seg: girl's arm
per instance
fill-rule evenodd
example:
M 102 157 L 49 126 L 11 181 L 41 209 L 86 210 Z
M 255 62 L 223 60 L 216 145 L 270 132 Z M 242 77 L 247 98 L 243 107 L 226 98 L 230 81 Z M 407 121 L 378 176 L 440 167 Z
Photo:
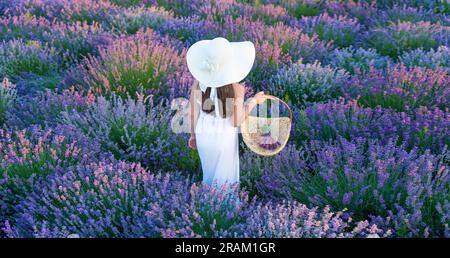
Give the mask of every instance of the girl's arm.
M 265 101 L 264 97 L 264 92 L 259 92 L 244 105 L 245 89 L 242 85 L 238 84 L 233 84 L 235 96 L 233 113 L 231 116 L 231 120 L 234 127 L 239 127 L 243 121 L 247 118 L 251 111 L 256 105 L 261 104 Z
M 196 100 L 199 96 L 199 85 L 198 87 L 199 82 L 195 79 L 194 82 L 191 88 L 190 99 L 190 118 L 191 136 L 188 143 L 189 147 L 193 148 L 194 150 L 196 147 L 196 139 L 195 130 L 197 123 L 199 112 L 199 105 Z

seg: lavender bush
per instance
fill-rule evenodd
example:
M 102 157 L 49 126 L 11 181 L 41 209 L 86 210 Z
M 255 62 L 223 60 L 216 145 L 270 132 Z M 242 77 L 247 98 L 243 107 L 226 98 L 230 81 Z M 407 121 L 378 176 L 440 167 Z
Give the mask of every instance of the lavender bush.
M 332 65 L 331 66 L 343 69 L 352 74 L 354 74 L 357 72 L 368 72 L 371 66 L 378 69 L 384 69 L 387 67 L 388 63 L 392 62 L 390 58 L 379 55 L 374 49 L 368 49 L 360 48 L 356 49 L 351 46 L 350 47 L 341 49 L 337 48 L 332 52 L 328 56 L 325 63 Z
M 409 152 L 402 146 L 397 147 L 394 140 L 383 144 L 359 138 L 352 142 L 340 140 L 333 144 L 316 142 L 312 142 L 303 150 L 297 150 L 292 147 L 287 149 L 284 156 L 280 156 L 265 164 L 261 173 L 261 178 L 257 185 L 260 194 L 273 198 L 288 197 L 315 206 L 324 206 L 329 205 L 337 210 L 348 208 L 352 217 L 358 220 L 370 218 L 380 224 L 392 226 L 398 236 L 448 236 L 448 190 L 450 186 L 448 162 L 448 152 L 435 156 L 428 153 L 421 154 L 415 149 Z
M 11 41 L 0 43 L 0 77 L 7 77 L 17 84 L 17 87 L 23 91 L 29 90 L 27 86 L 34 84 L 29 78 L 34 78 L 29 75 L 38 77 L 38 84 L 43 84 L 47 87 L 55 87 L 58 81 L 58 74 L 62 60 L 58 56 L 64 56 L 64 53 L 57 53 L 54 48 L 49 48 L 37 41 L 30 41 L 25 43 L 21 40 L 13 40 Z
M 156 26 L 161 21 L 172 17 L 171 13 L 157 7 L 150 7 L 138 6 L 130 8 L 126 8 L 119 6 L 112 2 L 108 1 L 83 0 L 78 1 L 54 0 L 56 1 L 20 1 L 14 8 L 10 8 L 10 14 L 19 15 L 23 13 L 27 13 L 50 20 L 56 19 L 68 23 L 79 22 L 91 24 L 97 23 L 105 28 L 112 29 L 116 29 L 123 32 L 132 33 L 137 32 L 140 28 L 150 26 Z
M 444 15 L 435 14 L 434 10 L 423 8 L 423 6 L 415 7 L 399 4 L 401 5 L 396 5 L 391 8 L 381 11 L 381 15 L 379 15 L 378 23 L 381 23 L 401 21 L 414 22 L 427 21 L 435 23 L 440 22 L 440 23 L 448 25 L 448 20 L 446 20 Z
M 375 28 L 368 32 L 365 43 L 366 46 L 374 48 L 383 55 L 387 55 L 395 59 L 405 52 L 416 49 L 421 48 L 428 50 L 436 48 L 440 45 L 448 45 L 450 32 L 449 27 L 422 21 L 417 23 L 407 22 L 400 22 L 392 23 L 385 27 Z
M 259 21 L 252 21 L 249 19 L 240 17 L 233 20 L 229 16 L 225 20 L 221 33 L 222 33 L 232 40 L 250 40 L 262 44 L 262 42 L 267 41 L 272 45 L 281 47 L 284 53 L 289 54 L 294 62 L 302 58 L 306 62 L 313 62 L 322 59 L 329 50 L 330 48 L 330 44 L 324 42 L 319 39 L 317 35 L 308 36 L 301 29 L 285 25 L 281 23 L 272 26 L 268 26 Z
M 158 217 L 152 214 L 160 203 L 166 207 L 178 197 L 180 192 L 190 194 L 186 182 L 174 174 L 158 175 L 149 173 L 137 164 L 129 164 L 121 162 L 116 164 L 102 163 L 95 163 L 88 165 L 75 167 L 63 173 L 55 175 L 45 187 L 32 193 L 17 209 L 21 214 L 16 221 L 10 222 L 19 236 L 33 236 L 33 227 L 40 231 L 45 227 L 48 229 L 44 236 L 49 237 L 67 237 L 57 234 L 61 232 L 76 233 L 83 237 L 126 237 L 139 236 L 154 237 L 161 234 L 158 229 Z M 45 210 L 30 207 L 45 207 Z M 48 202 L 54 205 L 43 204 Z M 67 218 L 71 223 L 67 224 Z
M 177 16 L 189 16 L 191 15 L 201 8 L 201 7 L 207 4 L 211 1 L 201 0 L 146 0 L 144 1 L 148 4 L 157 4 L 157 5 L 173 12 Z
M 109 19 L 108 24 L 104 25 L 112 29 L 116 29 L 130 34 L 135 33 L 144 28 L 158 28 L 164 22 L 172 18 L 172 13 L 160 8 L 154 7 L 147 8 L 141 7 L 136 7 L 134 8 L 126 9 L 122 9 Z
M 78 157 L 79 149 L 74 142 L 66 142 L 64 136 L 60 135 L 52 135 L 51 130 L 41 132 L 36 129 L 28 133 L 24 130 L 11 133 L 3 129 L 1 131 L 1 138 L 2 172 L 5 176 L 12 177 L 17 176 L 21 178 L 26 179 L 35 173 L 40 173 L 44 175 L 48 174 L 51 169 L 61 162 L 71 162 Z
M 187 65 L 184 62 L 185 49 L 179 51 L 171 47 L 166 46 L 157 40 L 150 40 L 155 37 L 146 37 L 145 33 L 134 37 L 118 40 L 108 47 L 100 50 L 99 57 L 90 57 L 85 64 L 81 64 L 77 69 L 82 69 L 81 75 L 69 75 L 69 79 L 74 80 L 83 88 L 91 88 L 98 94 L 109 94 L 112 92 L 125 96 L 129 94 L 134 97 L 139 90 L 148 95 L 149 94 L 155 95 L 155 97 L 168 96 L 172 98 L 182 96 L 187 96 L 192 80 L 188 75 Z
M 354 227 L 350 226 L 351 219 L 341 219 L 342 212 L 335 215 L 326 208 L 321 212 L 296 203 L 289 203 L 278 205 L 267 204 L 263 205 L 248 201 L 245 194 L 240 194 L 232 187 L 225 191 L 195 184 L 177 174 L 151 174 L 138 165 L 120 162 L 115 164 L 97 163 L 77 167 L 64 173 L 55 175 L 42 189 L 37 189 L 16 208 L 21 214 L 14 220 L 8 222 L 4 232 L 10 236 L 41 237 L 66 237 L 70 234 L 77 234 L 83 237 L 135 237 L 139 236 L 154 237 L 216 237 L 220 236 L 263 237 L 338 237 L 363 236 L 383 234 L 377 227 L 361 221 Z M 46 207 L 38 210 L 34 207 Z
M 384 108 L 392 108 L 398 111 L 405 111 L 423 106 L 430 108 L 439 108 L 443 110 L 448 109 L 450 101 L 450 77 L 446 69 L 438 67 L 434 70 L 420 67 L 414 67 L 408 70 L 404 64 L 398 64 L 394 65 L 389 65 L 386 70 L 382 70 L 371 67 L 367 73 L 359 73 L 344 84 L 343 91 L 345 96 L 354 99 L 358 98 L 358 102 L 365 106 L 372 107 L 380 106 Z
M 396 112 L 390 109 L 376 108 L 365 108 L 360 106 L 356 101 L 347 103 L 343 101 L 332 101 L 315 105 L 295 113 L 293 138 L 299 147 L 304 142 L 308 142 L 312 140 L 326 141 L 344 138 L 350 141 L 358 138 L 377 139 L 384 144 L 389 138 L 395 138 L 399 139 L 399 143 L 406 144 L 406 147 L 411 148 L 416 146 L 424 150 L 428 149 L 436 153 L 440 153 L 443 149 L 447 148 L 450 143 L 450 117 L 448 113 L 438 109 L 432 110 L 423 107 L 418 109 L 412 114 L 402 113 Z
M 360 25 L 356 19 L 349 18 L 345 16 L 331 16 L 326 13 L 318 16 L 308 17 L 304 17 L 298 21 L 294 21 L 292 25 L 296 27 L 302 28 L 304 31 L 311 35 L 317 34 L 320 39 L 327 41 L 332 41 L 336 46 L 345 47 L 355 43 L 356 38 L 358 34 L 361 29 Z
M 14 206 L 32 190 L 35 182 L 49 175 L 57 168 L 70 166 L 81 160 L 83 157 L 78 146 L 75 142 L 65 139 L 64 136 L 52 133 L 50 130 L 46 131 L 35 129 L 28 131 L 24 130 L 20 131 L 12 131 L 0 129 L 0 156 L 1 160 L 0 167 L 0 226 L 3 226 L 5 220 L 14 214 Z
M 411 1 L 409 0 L 401 0 L 397 1 L 387 0 L 376 0 L 376 4 L 382 8 L 387 8 L 399 5 L 411 7 L 417 7 L 426 8 L 432 10 L 436 13 L 444 13 L 448 12 L 449 4 L 447 3 L 449 2 L 437 0 L 439 1 L 416 0 Z
M 168 35 L 184 42 L 188 45 L 192 44 L 199 40 L 206 38 L 213 38 L 218 32 L 219 25 L 209 20 L 202 20 L 196 17 L 185 17 L 179 18 L 168 19 L 159 26 L 153 29 L 161 34 Z
M 371 2 L 367 1 L 350 1 L 330 0 L 332 1 L 322 2 L 323 9 L 326 9 L 329 14 L 337 16 L 342 15 L 357 19 L 359 23 L 368 27 L 373 26 L 373 25 L 378 17 L 379 10 L 376 8 L 376 4 L 372 1 Z
M 154 2 L 154 0 L 111 0 L 110 2 L 116 5 L 124 7 L 131 7 L 136 6 L 149 4 Z
M 0 124 L 2 124 L 6 121 L 5 115 L 6 111 L 12 106 L 16 99 L 16 96 L 17 92 L 15 88 L 15 85 L 10 82 L 7 78 L 4 78 L 2 82 L 0 84 Z
M 210 20 L 220 23 L 224 22 L 226 17 L 230 16 L 234 19 L 240 17 L 250 17 L 254 21 L 261 21 L 268 25 L 274 25 L 280 22 L 287 22 L 292 18 L 284 7 L 270 3 L 255 2 L 253 6 L 235 1 L 206 1 L 195 11 L 194 15 L 198 16 L 203 19 Z
M 406 66 L 411 68 L 417 66 L 424 67 L 432 69 L 436 69 L 440 67 L 446 68 L 448 71 L 450 68 L 450 49 L 446 46 L 440 46 L 437 50 L 433 50 L 425 51 L 421 49 L 417 49 L 409 52 L 406 52 L 398 59 Z
M 293 17 L 300 18 L 306 16 L 315 16 L 319 14 L 320 14 L 320 6 L 321 8 L 319 1 L 311 0 L 302 0 L 300 1 L 287 1 L 286 0 L 285 5 L 290 15 L 295 16 Z
M 107 1 L 94 1 L 90 0 L 72 1 L 57 0 L 53 1 L 34 1 L 20 0 L 15 3 L 15 5 L 11 4 L 9 10 L 8 9 L 10 15 L 19 15 L 26 13 L 51 20 L 57 19 L 64 22 L 72 22 L 76 21 L 92 23 L 101 21 L 101 17 L 105 18 L 107 17 L 116 11 L 113 5 Z
M 46 43 L 57 50 L 68 53 L 67 62 L 67 66 L 72 63 L 80 61 L 84 57 L 89 54 L 97 54 L 97 50 L 98 46 L 105 45 L 109 43 L 112 37 L 110 33 L 104 32 L 98 23 L 90 24 L 85 22 L 65 23 L 54 21 L 50 21 L 42 17 L 31 16 L 27 14 L 22 14 L 19 16 L 8 16 L 0 18 L 0 38 L 3 40 L 11 40 L 19 38 L 23 40 L 37 40 Z
M 250 8 L 253 9 L 252 16 L 254 20 L 261 19 L 264 23 L 269 25 L 273 25 L 281 21 L 286 22 L 291 18 L 289 15 L 287 10 L 281 6 L 272 4 L 259 4 L 261 5 L 256 4 L 254 8 Z M 246 6 L 241 8 L 243 9 L 251 9 Z
M 44 127 L 53 128 L 61 122 L 61 112 L 71 113 L 74 109 L 78 112 L 83 112 L 91 105 L 95 102 L 96 97 L 89 91 L 85 92 L 76 90 L 72 87 L 69 89 L 62 90 L 61 92 L 48 90 L 44 92 L 39 92 L 34 96 L 20 96 L 15 103 L 11 104 L 7 110 L 5 110 L 4 115 L 8 125 L 17 128 L 24 129 L 32 125 L 39 125 Z
M 278 46 L 274 46 L 266 41 L 261 44 L 257 43 L 256 42 L 255 46 L 258 50 L 255 59 L 254 72 L 246 78 L 245 83 L 249 84 L 256 90 L 270 90 L 270 81 L 272 77 L 276 74 L 279 69 L 285 67 L 293 61 L 290 56 L 283 53 L 283 50 Z
M 227 234 L 226 230 L 238 222 L 239 211 L 248 205 L 244 195 L 241 203 L 232 187 L 229 193 L 205 186 L 199 186 L 192 184 L 192 180 L 186 179 L 175 173 L 167 174 L 152 174 L 136 164 L 129 164 L 121 162 L 115 164 L 103 163 L 96 163 L 78 167 L 53 177 L 50 184 L 46 184 L 44 189 L 33 192 L 17 209 L 22 212 L 16 221 L 8 223 L 15 225 L 8 233 L 20 236 L 33 236 L 35 229 L 39 232 L 40 236 L 53 237 L 64 237 L 69 233 L 76 233 L 84 237 L 132 237 L 141 236 L 154 237 L 163 236 L 167 237 L 184 236 L 216 236 L 222 234 Z M 53 202 L 55 206 L 47 206 L 48 210 L 29 209 L 28 205 L 33 205 L 41 206 L 40 202 Z M 71 218 L 72 224 L 68 225 L 64 222 L 67 215 Z M 41 213 L 41 220 L 32 219 Z M 65 210 L 70 212 L 60 212 L 62 206 Z M 112 204 L 107 206 L 101 204 L 106 202 Z M 134 200 L 146 200 L 134 203 Z M 44 228 L 48 228 L 44 236 Z M 89 225 L 89 221 L 96 222 Z M 63 231 L 66 235 L 59 235 Z
M 130 97 L 123 99 L 113 95 L 111 100 L 101 97 L 85 111 L 63 112 L 63 123 L 79 130 L 85 135 L 99 142 L 104 152 L 111 152 L 116 158 L 134 162 L 139 162 L 146 167 L 155 168 L 168 171 L 173 170 L 189 171 L 195 173 L 199 167 L 198 154 L 187 146 L 188 135 L 183 133 L 173 133 L 171 127 L 172 111 L 165 108 L 164 103 L 158 104 L 153 104 L 152 100 L 139 95 L 135 101 Z
M 344 215 L 345 210 L 336 213 L 332 212 L 328 206 L 320 210 L 316 208 L 310 209 L 305 205 L 294 202 L 287 201 L 280 204 L 260 203 L 251 209 L 247 209 L 245 214 L 247 219 L 245 223 L 239 225 L 240 230 L 236 230 L 238 233 L 234 236 L 245 237 L 268 237 L 323 238 L 362 237 L 372 238 L 383 237 L 389 237 L 392 231 L 379 229 L 376 224 L 371 224 L 367 221 L 360 221 L 353 224 L 351 218 Z
M 270 93 L 278 96 L 282 96 L 285 100 L 289 101 L 298 106 L 305 106 L 307 103 L 323 101 L 329 99 L 337 97 L 340 93 L 340 88 L 344 81 L 348 79 L 348 76 L 344 70 L 334 69 L 328 66 L 321 66 L 321 64 L 317 62 L 313 64 L 306 64 L 298 63 L 294 64 L 287 69 L 280 69 L 276 75 L 272 78 L 270 87 L 269 88 Z

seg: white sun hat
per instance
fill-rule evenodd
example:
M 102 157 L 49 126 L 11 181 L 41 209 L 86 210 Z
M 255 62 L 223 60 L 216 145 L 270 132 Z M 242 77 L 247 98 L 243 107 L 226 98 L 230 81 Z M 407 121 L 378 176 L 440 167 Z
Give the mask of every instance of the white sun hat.
M 255 48 L 252 42 L 248 41 L 238 42 L 229 42 L 227 39 L 220 37 L 210 40 L 202 40 L 195 43 L 188 49 L 186 58 L 188 69 L 195 79 L 199 81 L 199 86 L 203 93 L 207 87 L 216 88 L 243 80 L 249 73 L 253 65 L 255 57 Z

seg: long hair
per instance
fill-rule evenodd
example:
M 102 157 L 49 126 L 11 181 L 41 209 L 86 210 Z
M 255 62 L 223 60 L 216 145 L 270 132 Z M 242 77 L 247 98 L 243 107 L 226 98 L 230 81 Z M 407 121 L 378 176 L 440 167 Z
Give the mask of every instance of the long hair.
M 234 88 L 232 84 L 228 84 L 228 85 L 217 88 L 217 95 L 219 102 L 219 107 L 215 107 L 215 103 L 210 99 L 211 87 L 208 87 L 204 93 L 202 93 L 202 110 L 207 113 L 211 113 L 211 112 L 215 111 L 216 108 L 219 108 L 219 113 L 222 118 L 226 118 L 226 117 L 231 115 L 233 110 L 232 107 L 233 106 L 229 107 L 227 107 L 227 99 L 234 99 L 235 97 Z M 204 102 L 209 101 L 209 103 L 204 104 L 206 103 Z M 228 108 L 230 109 L 228 113 L 227 111 Z

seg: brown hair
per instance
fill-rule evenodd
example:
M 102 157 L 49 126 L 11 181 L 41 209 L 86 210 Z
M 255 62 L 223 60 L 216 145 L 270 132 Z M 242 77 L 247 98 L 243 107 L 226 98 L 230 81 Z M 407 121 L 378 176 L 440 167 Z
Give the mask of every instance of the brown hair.
M 227 113 L 227 104 L 227 99 L 234 99 L 235 95 L 234 92 L 234 88 L 232 84 L 228 84 L 228 85 L 217 88 L 217 95 L 219 102 L 219 107 L 215 107 L 214 104 L 210 98 L 211 88 L 212 87 L 208 87 L 204 93 L 202 93 L 202 110 L 207 113 L 211 113 L 216 109 L 214 108 L 219 108 L 219 113 L 221 117 L 226 118 L 227 115 L 231 115 L 231 112 Z M 209 103 L 205 105 L 205 101 L 209 100 Z M 231 109 L 232 112 L 232 107 L 228 107 L 229 108 Z

